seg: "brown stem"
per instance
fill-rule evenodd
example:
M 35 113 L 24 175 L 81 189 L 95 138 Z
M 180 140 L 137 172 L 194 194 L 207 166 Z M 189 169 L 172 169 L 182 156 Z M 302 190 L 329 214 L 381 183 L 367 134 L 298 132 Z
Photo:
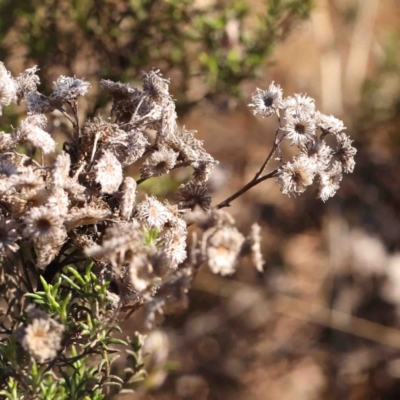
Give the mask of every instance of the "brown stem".
M 279 169 L 278 167 L 269 173 L 261 177 L 259 177 L 259 171 L 252 180 L 244 186 L 238 191 L 214 207 L 214 208 L 219 209 L 226 207 L 229 207 L 231 202 L 249 190 L 253 187 L 265 180 L 269 179 L 275 176 L 275 175 Z
M 78 137 L 80 137 L 80 125 L 78 115 L 78 108 L 77 101 L 75 100 L 71 101 L 68 102 L 68 103 L 72 109 L 75 121 L 75 123 L 74 127 L 76 130 Z
M 257 173 L 254 179 L 258 178 L 262 174 L 272 157 L 275 153 L 278 148 L 284 137 L 283 135 L 279 140 L 278 137 L 279 132 L 281 129 L 281 121 L 279 116 L 278 118 L 279 125 L 275 133 L 274 143 L 272 148 L 266 159 L 261 167 Z
M 262 165 L 259 170 L 255 175 L 253 179 L 238 191 L 229 197 L 225 200 L 214 207 L 214 208 L 219 209 L 226 207 L 229 207 L 231 202 L 256 185 L 261 182 L 267 179 L 274 177 L 279 168 L 275 169 L 269 173 L 261 177 L 260 177 L 264 171 L 270 161 L 278 148 L 284 137 L 284 136 L 278 139 L 278 135 L 281 128 L 281 122 L 278 116 L 279 125 L 277 129 L 276 129 L 273 147 L 272 147 L 270 152 Z

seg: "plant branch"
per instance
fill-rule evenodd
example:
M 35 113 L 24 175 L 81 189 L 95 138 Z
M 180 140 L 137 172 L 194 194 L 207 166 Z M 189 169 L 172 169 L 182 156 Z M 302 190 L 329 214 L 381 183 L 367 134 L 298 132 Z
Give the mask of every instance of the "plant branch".
M 278 167 L 269 173 L 261 177 L 259 177 L 259 171 L 252 180 L 244 186 L 238 191 L 217 205 L 213 208 L 219 209 L 230 206 L 231 202 L 255 186 L 263 181 L 274 177 L 279 169 Z
M 279 126 L 276 131 L 275 134 L 274 143 L 272 148 L 266 159 L 259 170 L 256 174 L 254 179 L 256 179 L 260 176 L 261 176 L 265 169 L 268 164 L 272 158 L 279 146 L 283 139 L 283 135 L 280 139 L 278 139 L 278 135 L 281 128 L 280 121 L 280 117 L 279 120 Z

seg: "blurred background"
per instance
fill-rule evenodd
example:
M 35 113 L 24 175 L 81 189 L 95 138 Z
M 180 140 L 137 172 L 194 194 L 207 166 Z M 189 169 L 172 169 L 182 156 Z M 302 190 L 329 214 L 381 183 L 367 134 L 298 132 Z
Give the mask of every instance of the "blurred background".
M 202 270 L 194 282 L 187 309 L 178 315 L 168 316 L 158 331 L 150 333 L 147 342 L 149 376 L 130 399 L 253 399 L 257 400 L 370 399 L 400 399 L 400 8 L 400 0 L 254 0 L 250 1 L 190 0 L 0 0 L 0 58 L 14 75 L 31 66 L 40 65 L 41 91 L 47 94 L 59 74 L 83 76 L 91 82 L 93 89 L 82 103 L 82 116 L 94 116 L 108 107 L 108 97 L 99 94 L 98 80 L 102 78 L 138 84 L 141 71 L 157 66 L 170 79 L 180 123 L 198 131 L 197 137 L 205 141 L 205 147 L 220 163 L 212 178 L 213 202 L 217 204 L 250 180 L 265 158 L 272 144 L 276 121 L 253 117 L 246 105 L 256 87 L 266 89 L 272 80 L 281 85 L 285 94 L 306 93 L 315 99 L 319 110 L 343 119 L 357 150 L 355 173 L 345 176 L 339 192 L 325 203 L 315 199 L 316 191 L 311 189 L 297 199 L 281 195 L 275 183 L 268 181 L 256 187 L 234 202 L 230 210 L 242 232 L 247 233 L 255 220 L 262 226 L 262 247 L 265 260 L 264 274 L 243 263 L 232 278 L 222 279 Z M 147 191 L 173 198 L 173 191 L 186 174 L 177 174 L 146 184 Z M 23 107 L 8 107 L 0 126 L 5 132 L 22 117 Z M 127 334 L 140 326 L 135 316 L 123 325 Z M 55 134 L 66 134 L 66 128 L 55 120 L 51 126 Z

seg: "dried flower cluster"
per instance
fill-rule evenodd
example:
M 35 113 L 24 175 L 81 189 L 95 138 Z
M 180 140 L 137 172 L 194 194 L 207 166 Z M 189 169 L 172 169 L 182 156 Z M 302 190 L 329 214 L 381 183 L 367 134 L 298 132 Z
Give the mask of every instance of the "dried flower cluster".
M 337 192 L 344 173 L 349 173 L 353 172 L 355 164 L 354 158 L 356 151 L 350 139 L 344 132 L 345 128 L 343 122 L 334 117 L 323 114 L 315 109 L 315 101 L 307 95 L 296 94 L 292 97 L 283 98 L 283 92 L 279 85 L 271 83 L 267 91 L 259 89 L 253 94 L 253 103 L 249 105 L 253 110 L 254 115 L 259 114 L 266 118 L 276 114 L 279 122 L 274 150 L 278 149 L 281 143 L 286 140 L 298 148 L 299 154 L 290 162 L 284 162 L 281 155 L 279 159 L 283 164 L 275 175 L 277 181 L 280 185 L 283 194 L 294 195 L 302 193 L 317 179 L 319 188 L 318 197 L 324 201 L 331 197 Z M 330 147 L 325 140 L 329 136 L 333 136 L 337 144 L 335 148 Z
M 0 251 L 2 258 L 0 287 L 11 308 L 16 308 L 11 298 L 19 293 L 29 293 L 40 306 L 45 295 L 54 316 L 68 305 L 68 298 L 62 300 L 62 307 L 54 304 L 60 281 L 52 293 L 49 287 L 53 279 L 59 275 L 84 297 L 75 280 L 88 290 L 92 290 L 92 280 L 98 281 L 97 286 L 105 285 L 105 291 L 112 313 L 97 310 L 94 316 L 97 322 L 107 324 L 117 320 L 119 311 L 134 311 L 140 307 L 145 311 L 147 325 L 151 328 L 161 315 L 181 309 L 187 304 L 187 291 L 196 272 L 202 264 L 207 264 L 212 272 L 223 275 L 234 273 L 241 258 L 248 256 L 260 272 L 263 268 L 260 241 L 260 228 L 256 223 L 247 238 L 238 231 L 231 216 L 220 209 L 261 181 L 275 176 L 285 194 L 300 194 L 318 177 L 319 183 L 319 197 L 324 201 L 335 194 L 344 173 L 353 172 L 355 151 L 341 121 L 315 111 L 314 100 L 301 94 L 283 99 L 281 88 L 272 83 L 267 91 L 258 89 L 253 98 L 254 114 L 265 116 L 278 115 L 279 123 L 274 147 L 254 179 L 229 198 L 213 208 L 207 182 L 216 162 L 195 137 L 195 132 L 178 127 L 174 102 L 169 93 L 169 82 L 156 69 L 143 74 L 141 90 L 129 84 L 104 80 L 100 84 L 112 99 L 112 115 L 108 118 L 96 117 L 81 123 L 78 114 L 78 99 L 87 93 L 90 84 L 83 79 L 60 76 L 54 84 L 52 93 L 46 96 L 38 91 L 39 79 L 36 66 L 14 78 L 0 62 L 0 111 L 10 104 L 26 101 L 27 117 L 8 133 L 2 133 L 0 140 Z M 81 336 L 71 326 L 65 311 L 61 324 L 42 311 L 29 308 L 24 326 L 16 329 L 16 337 L 26 351 L 40 362 L 53 358 L 67 347 L 68 341 L 63 341 L 64 323 L 69 327 L 71 340 L 80 340 Z M 139 191 L 141 182 L 182 167 L 192 167 L 192 178 L 178 188 L 176 205 Z M 54 110 L 62 114 L 72 126 L 72 132 L 62 151 L 55 151 L 61 147 L 48 131 L 49 116 Z M 292 162 L 280 161 L 282 166 L 263 176 L 264 169 L 284 139 L 300 149 Z M 133 163 L 142 175 L 136 180 L 125 172 Z M 338 146 L 333 150 L 324 139 L 328 135 L 334 136 Z M 15 318 L 26 307 L 21 296 Z M 88 271 L 85 261 L 88 257 L 94 264 L 93 272 Z M 64 266 L 73 275 L 74 281 L 62 274 Z M 85 322 L 83 332 L 89 332 L 93 325 Z M 197 240 L 196 226 L 201 233 L 201 239 Z M 40 149 L 41 157 L 28 156 L 36 153 Z M 76 308 L 78 320 L 83 311 Z M 21 146 L 30 152 L 20 153 Z M 6 288 L 13 282 L 14 289 Z

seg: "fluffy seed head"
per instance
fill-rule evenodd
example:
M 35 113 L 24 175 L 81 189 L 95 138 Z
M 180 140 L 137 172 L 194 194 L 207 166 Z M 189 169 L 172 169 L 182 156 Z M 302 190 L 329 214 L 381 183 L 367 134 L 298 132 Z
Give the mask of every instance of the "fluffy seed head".
M 121 164 L 112 152 L 105 150 L 100 159 L 97 163 L 95 167 L 96 173 L 96 182 L 101 185 L 101 189 L 103 193 L 112 193 L 117 191 L 123 179 L 123 173 Z
M 285 116 L 286 122 L 284 129 L 286 133 L 285 135 L 285 139 L 290 140 L 292 144 L 297 145 L 303 145 L 312 141 L 315 136 L 315 132 L 316 128 L 314 119 L 304 114 L 297 117 Z
M 342 167 L 340 162 L 336 161 L 333 165 L 331 169 L 320 174 L 319 185 L 319 189 L 318 196 L 321 200 L 325 202 L 328 198 L 333 197 L 339 188 L 343 176 L 342 171 Z
M 161 228 L 173 217 L 170 211 L 162 203 L 158 201 L 155 197 L 151 196 L 152 197 L 148 197 L 137 206 L 139 220 L 146 224 L 149 228 Z
M 28 326 L 23 330 L 21 342 L 23 348 L 36 359 L 40 362 L 44 362 L 55 357 L 57 355 L 57 351 L 61 349 L 62 334 L 64 327 L 51 318 L 47 317 L 43 318 L 34 318 Z
M 30 239 L 37 243 L 49 244 L 59 242 L 63 235 L 64 231 L 62 228 L 62 220 L 58 212 L 53 208 L 42 206 L 40 207 L 33 207 L 26 215 L 24 219 L 25 227 L 23 234 L 25 237 Z
M 163 174 L 167 173 L 174 168 L 179 153 L 167 148 L 162 148 L 162 149 L 153 153 L 150 157 L 146 159 L 141 169 L 140 168 L 142 178 L 148 178 L 154 176 L 159 176 Z
M 291 195 L 296 195 L 304 192 L 307 186 L 311 185 L 316 173 L 316 169 L 315 165 L 309 158 L 300 156 L 291 163 L 287 163 L 281 168 L 276 180 L 281 186 L 281 193 Z
M 74 77 L 70 77 L 60 76 L 57 80 L 53 85 L 53 91 L 51 97 L 56 101 L 61 103 L 73 100 L 76 100 L 80 96 L 84 96 L 87 92 L 91 85 L 83 79 L 78 79 Z
M 257 88 L 255 93 L 253 93 L 252 98 L 253 103 L 249 104 L 249 107 L 254 107 L 253 114 L 255 115 L 259 114 L 264 117 L 268 117 L 276 113 L 279 113 L 279 109 L 282 108 L 282 90 L 279 85 L 275 85 L 273 81 L 269 87 L 266 91 Z
M 213 273 L 220 274 L 224 276 L 232 274 L 235 272 L 237 261 L 244 239 L 243 235 L 234 227 L 224 227 L 217 230 L 208 240 L 206 251 L 207 258 L 209 267 Z M 207 238 L 207 231 L 205 234 Z
M 341 133 L 336 135 L 337 145 L 334 155 L 340 162 L 342 166 L 343 172 L 348 173 L 353 172 L 355 165 L 354 157 L 357 151 L 352 145 L 352 141 L 345 133 Z
M 284 101 L 285 114 L 289 117 L 300 117 L 300 116 L 313 118 L 315 113 L 315 100 L 309 96 L 300 94 L 295 94 L 294 97 L 288 96 Z
M 16 101 L 17 86 L 9 71 L 7 70 L 2 62 L 0 62 L 0 117 L 2 114 L 2 108 Z
M 335 135 L 340 133 L 344 131 L 346 128 L 343 123 L 344 122 L 336 118 L 332 115 L 326 115 L 319 112 L 317 112 L 316 115 L 316 125 L 321 129 L 323 133 L 330 133 Z

